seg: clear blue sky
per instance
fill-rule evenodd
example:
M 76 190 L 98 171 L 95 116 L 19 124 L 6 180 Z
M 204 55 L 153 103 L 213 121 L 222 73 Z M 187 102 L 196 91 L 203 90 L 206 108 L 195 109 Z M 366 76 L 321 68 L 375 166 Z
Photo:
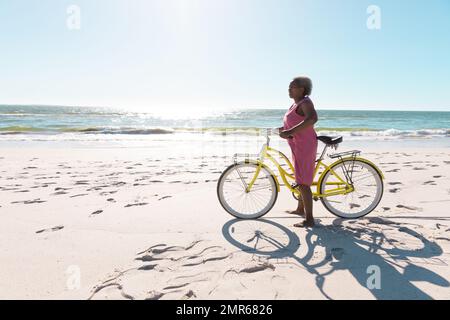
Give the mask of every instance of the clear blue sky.
M 46 104 L 127 107 L 154 110 L 169 108 L 196 108 L 285 107 L 290 104 L 286 89 L 292 76 L 309 75 L 315 84 L 312 96 L 318 109 L 350 108 L 363 109 L 430 110 L 450 110 L 450 0 L 414 1 L 398 0 L 101 0 L 0 0 L 0 104 Z M 71 31 L 66 27 L 67 7 L 73 3 L 81 8 L 81 31 Z M 381 8 L 381 30 L 369 30 L 366 25 L 369 15 L 365 10 L 372 4 Z

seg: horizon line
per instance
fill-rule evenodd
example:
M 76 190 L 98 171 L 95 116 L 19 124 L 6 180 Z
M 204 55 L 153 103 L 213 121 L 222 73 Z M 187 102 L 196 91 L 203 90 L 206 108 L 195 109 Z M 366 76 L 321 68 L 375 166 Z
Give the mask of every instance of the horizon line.
M 439 109 L 423 110 L 409 110 L 393 108 L 391 109 L 371 109 L 367 106 L 366 109 L 359 109 L 360 107 L 355 108 L 339 106 L 335 108 L 315 108 L 319 111 L 323 110 L 330 111 L 328 110 L 335 111 L 395 111 L 418 112 L 450 112 L 450 107 L 446 110 Z M 28 107 L 61 107 L 65 108 L 69 107 L 76 108 L 98 108 L 121 109 L 126 109 L 126 107 L 99 106 L 87 105 L 68 105 L 46 104 L 22 104 L 14 103 L 12 104 L 0 103 L 0 107 L 10 106 L 15 107 L 21 107 L 19 106 Z M 231 107 L 227 108 L 218 108 L 218 110 L 269 110 L 285 110 L 287 107 Z M 132 112 L 138 112 L 139 108 L 135 108 L 131 107 L 131 110 L 126 110 Z

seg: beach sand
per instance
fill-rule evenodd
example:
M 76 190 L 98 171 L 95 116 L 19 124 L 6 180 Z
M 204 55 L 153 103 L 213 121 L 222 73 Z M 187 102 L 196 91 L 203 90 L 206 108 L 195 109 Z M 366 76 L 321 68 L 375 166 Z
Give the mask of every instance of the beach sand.
M 383 198 L 376 210 L 360 220 L 341 220 L 329 213 L 319 201 L 313 204 L 318 227 L 308 230 L 292 227 L 300 219 L 285 212 L 295 208 L 296 202 L 284 187 L 273 209 L 263 219 L 248 221 L 236 220 L 222 209 L 216 197 L 217 178 L 231 162 L 231 156 L 218 152 L 204 153 L 200 156 L 157 152 L 150 148 L 16 148 L 0 148 L 0 299 L 353 299 L 450 299 L 450 293 L 450 178 L 450 148 L 365 148 L 363 155 L 377 164 L 385 174 Z M 257 244 L 254 238 L 256 231 L 261 236 Z

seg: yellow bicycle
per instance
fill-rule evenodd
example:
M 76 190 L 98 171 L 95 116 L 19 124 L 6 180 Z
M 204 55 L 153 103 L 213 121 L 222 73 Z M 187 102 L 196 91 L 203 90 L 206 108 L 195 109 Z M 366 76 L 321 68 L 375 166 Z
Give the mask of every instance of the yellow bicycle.
M 263 146 L 260 153 L 252 156 L 256 158 L 251 159 L 249 154 L 234 154 L 233 163 L 221 175 L 218 181 L 217 190 L 219 201 L 224 209 L 233 216 L 243 219 L 256 219 L 268 213 L 273 207 L 277 199 L 280 186 L 284 184 L 298 200 L 300 193 L 295 182 L 294 168 L 288 158 L 281 152 L 270 147 L 270 136 L 275 131 L 269 128 L 266 132 L 266 142 Z M 355 219 L 367 215 L 375 209 L 381 200 L 383 193 L 383 174 L 379 168 L 369 160 L 359 157 L 361 151 L 355 150 L 327 155 L 332 159 L 338 160 L 328 165 L 323 162 L 324 154 L 329 147 L 335 149 L 343 141 L 343 137 L 318 136 L 317 139 L 325 144 L 324 148 L 316 163 L 312 188 L 314 201 L 320 199 L 327 210 L 339 217 L 349 219 Z M 283 183 L 281 184 L 266 160 L 270 161 L 277 169 Z M 280 164 L 275 157 L 280 157 L 286 164 Z M 237 160 L 241 157 L 246 157 L 242 162 Z M 285 171 L 286 167 L 290 172 Z

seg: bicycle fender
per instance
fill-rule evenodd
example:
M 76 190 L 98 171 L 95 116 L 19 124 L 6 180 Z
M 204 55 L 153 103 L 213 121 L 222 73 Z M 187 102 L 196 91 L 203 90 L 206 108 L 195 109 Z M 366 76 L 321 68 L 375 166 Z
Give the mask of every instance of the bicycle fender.
M 352 160 L 357 160 L 368 164 L 374 167 L 375 168 L 382 179 L 383 181 L 385 178 L 381 170 L 372 162 L 364 158 L 356 157 L 355 158 L 351 157 L 345 157 L 347 158 L 342 158 L 342 160 L 339 160 L 335 162 L 330 165 L 330 168 L 332 168 L 339 163 L 340 163 L 347 160 L 351 161 Z M 324 175 L 325 174 L 321 175 L 324 176 Z M 322 178 L 320 181 L 321 182 Z

